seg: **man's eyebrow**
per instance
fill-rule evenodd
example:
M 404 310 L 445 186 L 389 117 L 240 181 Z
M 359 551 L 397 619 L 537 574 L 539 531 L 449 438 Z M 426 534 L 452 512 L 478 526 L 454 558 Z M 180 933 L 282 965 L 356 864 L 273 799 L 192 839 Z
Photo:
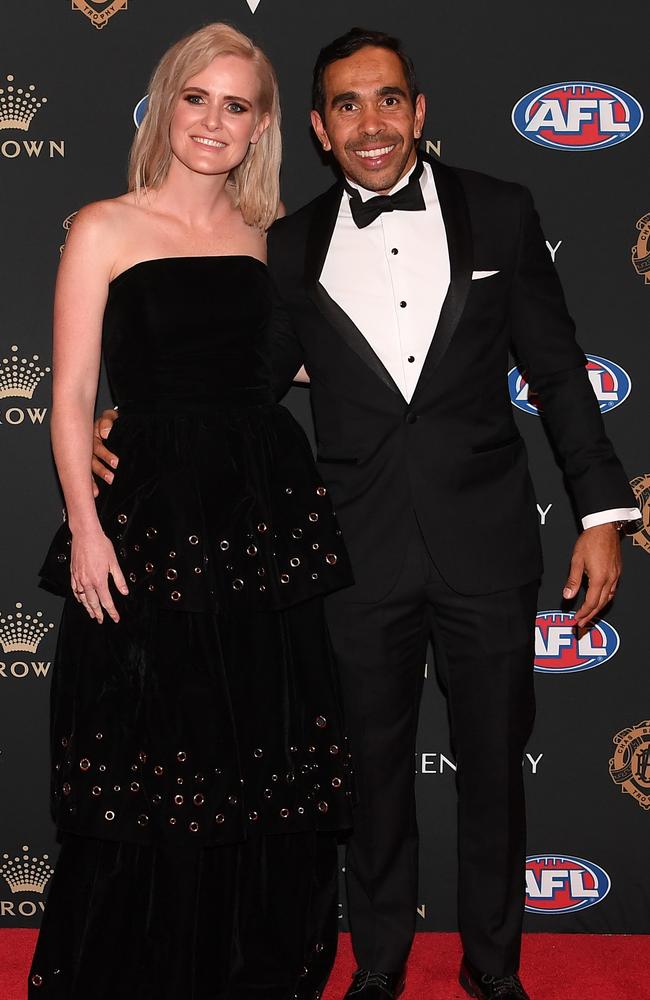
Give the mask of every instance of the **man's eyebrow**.
M 384 97 L 387 96 L 400 96 L 406 99 L 407 95 L 403 88 L 398 85 L 389 85 L 377 89 L 375 92 L 376 96 Z M 331 100 L 331 108 L 343 103 L 357 101 L 360 97 L 360 93 L 353 91 L 349 91 L 335 95 Z
M 359 98 L 358 92 L 348 91 L 335 95 L 331 100 L 331 108 L 341 103 L 344 103 L 349 101 L 353 101 Z
M 389 96 L 394 95 L 401 96 L 405 98 L 407 97 L 406 93 L 403 88 L 397 85 L 387 86 L 380 88 L 377 92 L 378 96 Z

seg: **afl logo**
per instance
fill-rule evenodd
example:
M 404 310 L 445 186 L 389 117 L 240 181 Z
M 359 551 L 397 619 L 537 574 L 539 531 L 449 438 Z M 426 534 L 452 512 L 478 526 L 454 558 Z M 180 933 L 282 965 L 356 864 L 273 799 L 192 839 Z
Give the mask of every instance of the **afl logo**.
M 598 356 L 587 355 L 587 373 L 596 396 L 602 413 L 606 413 L 622 404 L 629 396 L 631 389 L 631 378 L 625 370 L 613 362 Z M 515 366 L 508 373 L 508 379 L 511 401 L 517 407 L 527 413 L 538 415 L 540 411 L 536 394 L 530 390 L 525 375 Z
M 552 914 L 574 912 L 596 905 L 606 897 L 611 887 L 610 877 L 603 869 L 591 862 L 569 856 L 544 855 L 528 857 L 526 861 L 526 911 L 530 913 L 548 913 Z
M 593 150 L 611 146 L 627 140 L 640 128 L 644 117 L 642 107 L 634 97 L 617 88 L 591 82 L 573 81 L 540 87 L 521 98 L 512 110 L 512 124 L 524 138 L 543 146 L 569 151 Z
M 139 128 L 147 112 L 148 108 L 149 95 L 145 95 L 137 104 L 134 109 L 133 116 L 134 122 L 137 128 Z
M 620 646 L 620 638 L 616 630 L 605 621 L 599 620 L 579 639 L 576 632 L 574 612 L 546 611 L 538 613 L 535 626 L 535 654 L 534 665 L 535 671 L 548 674 L 573 673 L 591 669 L 613 658 Z

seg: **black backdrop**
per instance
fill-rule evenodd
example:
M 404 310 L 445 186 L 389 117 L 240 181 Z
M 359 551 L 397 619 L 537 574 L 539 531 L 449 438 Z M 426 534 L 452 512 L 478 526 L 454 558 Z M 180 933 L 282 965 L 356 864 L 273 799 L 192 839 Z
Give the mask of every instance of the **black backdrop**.
M 442 160 L 526 183 L 532 188 L 586 353 L 622 367 L 616 391 L 621 399 L 631 378 L 630 396 L 604 417 L 649 517 L 650 489 L 646 402 L 650 386 L 647 310 L 650 284 L 643 276 L 643 217 L 650 212 L 647 178 L 650 130 L 645 124 L 628 140 L 600 150 L 546 148 L 523 139 L 510 122 L 512 107 L 526 94 L 549 84 L 588 81 L 623 90 L 647 106 L 650 90 L 642 41 L 650 31 L 650 13 L 639 4 L 617 6 L 597 0 L 587 6 L 547 1 L 544 5 L 333 0 L 187 0 L 182 4 L 126 0 L 48 0 L 46 5 L 4 0 L 0 58 L 0 187 L 2 202 L 2 260 L 0 273 L 0 688 L 0 927 L 38 925 L 56 847 L 48 812 L 47 736 L 49 671 L 60 604 L 37 587 L 36 570 L 62 510 L 48 447 L 51 298 L 56 268 L 70 215 L 83 204 L 124 190 L 125 163 L 134 128 L 133 109 L 143 95 L 152 66 L 173 40 L 211 20 L 226 19 L 262 43 L 278 69 L 283 102 L 285 147 L 282 194 L 290 211 L 330 184 L 331 172 L 315 153 L 308 122 L 311 65 L 320 46 L 355 23 L 398 33 L 414 56 L 429 107 L 425 137 Z M 626 544 L 625 577 L 619 595 L 604 617 L 621 639 L 613 658 L 615 634 L 605 626 L 590 641 L 601 653 L 573 649 L 566 618 L 539 619 L 538 723 L 524 763 L 529 800 L 529 855 L 528 904 L 548 911 L 527 916 L 528 930 L 648 933 L 650 926 L 647 848 L 650 819 L 650 724 L 645 636 L 650 530 Z M 455 926 L 455 789 L 445 707 L 429 662 L 416 761 L 422 852 L 419 930 L 448 930 Z M 557 611 L 575 529 L 574 516 L 538 416 L 516 412 L 528 445 L 540 509 L 546 566 L 540 611 Z M 11 122 L 11 97 L 28 101 L 31 94 L 41 106 L 26 130 Z M 310 415 L 306 390 L 293 389 L 287 403 L 308 428 Z M 598 360 L 595 378 L 607 392 L 615 388 Z

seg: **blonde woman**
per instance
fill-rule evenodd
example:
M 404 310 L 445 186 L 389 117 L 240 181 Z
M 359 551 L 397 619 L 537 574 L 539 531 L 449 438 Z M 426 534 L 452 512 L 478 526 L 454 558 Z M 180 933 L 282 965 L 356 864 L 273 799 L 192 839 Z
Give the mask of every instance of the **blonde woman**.
M 319 994 L 331 968 L 336 938 L 336 832 L 348 823 L 348 765 L 321 597 L 350 582 L 349 565 L 326 490 L 319 480 L 306 439 L 287 411 L 272 401 L 268 343 L 276 314 L 273 287 L 265 265 L 266 231 L 278 214 L 281 143 L 278 90 L 271 64 L 249 39 L 224 24 L 213 24 L 174 45 L 163 57 L 151 80 L 149 109 L 132 149 L 128 194 L 83 208 L 72 227 L 58 275 L 54 324 L 53 449 L 68 513 L 41 571 L 46 585 L 67 594 L 59 636 L 52 690 L 53 808 L 62 846 L 30 975 L 29 996 L 79 1000 L 217 1000 L 313 998 Z M 110 436 L 120 459 L 111 485 L 102 484 L 95 502 L 90 470 L 94 405 L 101 352 L 120 417 Z

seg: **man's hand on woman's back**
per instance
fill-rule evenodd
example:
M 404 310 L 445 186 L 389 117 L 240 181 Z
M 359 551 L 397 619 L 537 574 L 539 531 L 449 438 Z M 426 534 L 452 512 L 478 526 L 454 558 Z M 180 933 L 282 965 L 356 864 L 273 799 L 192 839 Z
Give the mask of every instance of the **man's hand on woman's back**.
M 98 488 L 95 480 L 100 479 L 111 485 L 114 475 L 112 470 L 116 468 L 119 461 L 118 457 L 107 449 L 104 442 L 110 433 L 114 422 L 118 417 L 118 412 L 112 408 L 104 411 L 94 423 L 93 432 L 93 454 L 92 458 L 93 488 L 94 495 L 98 496 Z

